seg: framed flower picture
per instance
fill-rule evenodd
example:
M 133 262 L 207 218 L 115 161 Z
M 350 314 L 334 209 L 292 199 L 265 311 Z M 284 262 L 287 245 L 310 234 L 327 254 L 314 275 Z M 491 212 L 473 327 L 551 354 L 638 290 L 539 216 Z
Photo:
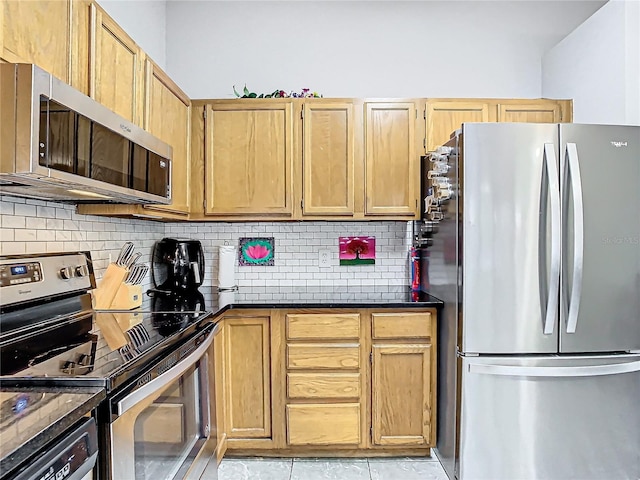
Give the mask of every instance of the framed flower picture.
M 375 237 L 371 236 L 358 236 L 354 237 L 339 237 L 339 261 L 340 265 L 354 265 L 375 264 Z
M 244 237 L 239 239 L 239 247 L 238 251 L 239 257 L 239 266 L 248 266 L 255 265 L 274 266 L 274 237 Z

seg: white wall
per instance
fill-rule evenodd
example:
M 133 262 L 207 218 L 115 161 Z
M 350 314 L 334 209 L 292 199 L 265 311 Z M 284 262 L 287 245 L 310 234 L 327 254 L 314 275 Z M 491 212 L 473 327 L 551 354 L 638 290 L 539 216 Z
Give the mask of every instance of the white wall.
M 166 71 L 166 2 L 162 0 L 97 0 L 100 5 L 162 69 Z
M 546 97 L 574 99 L 574 122 L 581 123 L 621 124 L 640 125 L 640 3 L 636 0 L 612 0 L 604 6 L 552 49 L 543 58 L 542 95 Z
M 276 89 L 300 91 L 303 87 L 315 90 L 327 97 L 448 97 L 539 97 L 541 93 L 541 56 L 600 6 L 603 2 L 563 1 L 546 2 L 516 1 L 373 1 L 369 2 L 267 1 L 167 1 L 167 71 L 191 98 L 233 98 L 232 86 L 241 87 L 246 83 L 249 89 L 258 93 L 268 93 Z

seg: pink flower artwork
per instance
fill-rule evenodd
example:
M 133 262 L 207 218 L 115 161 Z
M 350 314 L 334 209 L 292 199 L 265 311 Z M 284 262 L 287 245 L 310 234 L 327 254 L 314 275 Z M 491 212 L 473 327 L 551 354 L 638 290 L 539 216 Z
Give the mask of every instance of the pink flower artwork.
M 264 238 L 240 238 L 238 251 L 239 255 L 239 266 L 262 265 L 274 265 L 274 237 L 266 237 Z

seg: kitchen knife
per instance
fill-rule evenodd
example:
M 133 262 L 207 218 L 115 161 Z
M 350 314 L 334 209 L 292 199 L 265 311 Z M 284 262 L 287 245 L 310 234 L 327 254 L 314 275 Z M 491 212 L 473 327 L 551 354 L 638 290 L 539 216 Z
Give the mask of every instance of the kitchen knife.
M 125 266 L 127 261 L 133 252 L 134 248 L 134 244 L 128 240 L 122 247 L 115 263 L 120 266 Z
M 127 268 L 131 269 L 132 267 L 136 262 L 142 255 L 142 253 L 138 252 L 137 252 L 129 258 L 126 262 L 126 264 Z

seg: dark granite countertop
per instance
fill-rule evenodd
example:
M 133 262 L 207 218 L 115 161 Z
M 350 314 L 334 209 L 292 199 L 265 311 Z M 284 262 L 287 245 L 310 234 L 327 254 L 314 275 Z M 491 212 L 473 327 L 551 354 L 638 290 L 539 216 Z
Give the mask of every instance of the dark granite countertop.
M 228 306 L 211 305 L 213 310 L 219 309 L 217 313 L 229 309 L 268 308 L 412 308 L 440 308 L 444 305 L 441 300 L 429 294 L 422 292 L 413 292 L 409 289 L 402 287 L 398 288 L 388 287 L 381 288 L 371 287 L 362 287 L 358 289 L 316 288 L 301 288 L 293 287 L 285 292 L 281 289 L 275 290 L 265 289 L 265 292 L 244 294 L 237 291 Z
M 97 406 L 106 396 L 105 389 L 98 387 L 66 388 L 19 388 L 9 386 L 5 380 L 0 385 L 0 476 L 5 476 L 40 450 Z
M 427 293 L 421 292 L 412 292 L 408 287 L 400 286 L 320 287 L 293 286 L 288 288 L 252 287 L 242 287 L 236 292 L 205 294 L 209 287 L 198 293 L 166 300 L 157 297 L 151 298 L 145 294 L 141 308 L 129 311 L 133 314 L 150 315 L 159 308 L 187 312 L 194 310 L 208 311 L 212 314 L 204 321 L 209 322 L 229 309 L 260 309 L 283 308 L 289 309 L 308 308 L 433 308 L 441 309 L 444 305 L 441 300 Z

